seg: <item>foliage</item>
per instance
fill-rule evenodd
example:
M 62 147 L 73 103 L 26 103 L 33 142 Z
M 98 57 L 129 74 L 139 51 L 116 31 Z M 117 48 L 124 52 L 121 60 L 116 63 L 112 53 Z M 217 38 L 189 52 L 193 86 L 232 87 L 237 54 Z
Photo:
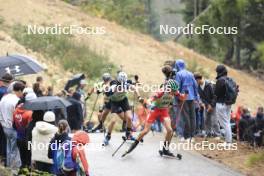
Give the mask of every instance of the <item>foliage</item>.
M 183 40 L 186 45 L 208 56 L 216 58 L 221 61 L 239 68 L 246 69 L 264 69 L 263 54 L 263 47 L 261 43 L 264 41 L 264 35 L 263 31 L 264 25 L 264 0 L 212 0 L 214 1 L 196 0 L 199 1 L 205 2 L 202 9 L 206 9 L 205 12 L 199 11 L 198 16 L 195 21 L 195 26 L 200 26 L 205 24 L 216 27 L 238 27 L 238 34 L 227 35 L 221 34 L 212 34 L 206 33 L 203 35 L 196 35 Z M 182 0 L 185 5 L 185 11 L 183 11 L 185 22 L 190 22 L 194 17 L 194 4 L 186 0 Z
M 76 43 L 76 42 L 72 36 L 61 35 L 43 34 L 27 34 L 26 28 L 18 24 L 13 30 L 13 36 L 18 42 L 34 51 L 39 52 L 56 62 L 60 62 L 66 70 L 74 71 L 80 72 L 81 71 L 87 74 L 91 78 L 96 78 L 102 75 L 103 72 L 108 71 L 107 68 L 115 68 L 113 64 L 108 61 L 108 57 L 104 55 L 96 53 L 87 46 L 83 44 Z
M 134 30 L 137 30 L 144 33 L 147 32 L 147 13 L 146 15 L 144 0 L 88 0 L 90 1 L 85 1 L 82 3 L 80 5 L 84 12 L 113 21 L 124 26 Z M 66 0 L 67 3 L 71 0 Z

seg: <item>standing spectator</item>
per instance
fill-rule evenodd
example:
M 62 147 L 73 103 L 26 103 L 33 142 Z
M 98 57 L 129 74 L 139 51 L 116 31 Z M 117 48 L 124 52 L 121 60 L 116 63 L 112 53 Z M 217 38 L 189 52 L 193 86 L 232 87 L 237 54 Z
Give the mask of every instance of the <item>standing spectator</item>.
M 26 129 L 28 125 L 32 119 L 32 112 L 33 111 L 24 109 L 23 106 L 24 102 L 20 102 L 20 104 L 18 104 L 13 115 L 14 121 L 14 125 L 13 125 L 17 132 L 17 145 L 20 153 L 20 157 L 22 164 L 21 168 L 27 168 L 31 166 L 31 155 L 29 150 L 28 149 L 28 144 L 26 136 Z M 23 92 L 24 92 L 25 97 L 25 101 L 29 101 L 37 98 L 35 94 L 31 88 L 25 88 Z
M 69 131 L 70 131 L 68 122 L 65 120 L 60 120 L 58 123 L 58 131 L 51 140 L 49 146 L 48 154 L 48 158 L 52 159 L 53 161 L 53 166 L 52 173 L 60 176 L 63 176 L 64 174 L 61 170 L 57 164 L 58 164 L 58 160 L 57 155 L 58 149 L 62 146 L 65 141 L 70 141 L 71 139 L 69 136 Z
M 89 167 L 87 159 L 87 144 L 88 144 L 90 140 L 88 135 L 89 134 L 83 131 L 77 131 L 74 135 L 72 139 L 73 145 L 72 151 L 72 155 L 73 159 L 79 166 L 77 171 L 75 171 L 75 175 L 76 173 L 80 173 L 80 175 L 84 175 L 89 176 Z
M 83 117 L 86 117 L 86 112 L 87 114 L 86 109 L 86 103 L 85 98 L 86 100 L 86 94 L 85 90 L 84 90 L 88 83 L 87 82 L 85 79 L 82 79 L 79 84 L 77 88 L 76 87 L 76 92 L 80 94 L 81 95 L 80 100 L 80 101 L 82 105 L 83 113 Z
M 33 89 L 35 93 L 37 96 L 38 97 L 40 97 L 46 95 L 46 90 L 44 86 L 43 85 L 43 77 L 39 76 L 36 78 L 36 83 L 33 84 Z
M 71 102 L 72 105 L 67 108 L 67 114 L 69 125 L 72 131 L 73 132 L 81 129 L 82 128 L 83 120 L 84 120 L 83 115 L 82 105 L 80 99 L 81 99 L 81 95 L 79 93 L 75 92 L 72 97 L 68 97 L 67 100 Z
M 202 102 L 202 106 L 205 108 L 204 112 L 205 110 L 204 116 L 205 114 L 205 127 L 206 135 L 210 137 L 211 136 L 219 137 L 220 135 L 220 128 L 217 120 L 215 114 L 215 100 L 214 89 L 213 85 L 210 81 L 204 80 L 202 75 L 198 73 L 196 75 L 195 73 L 195 78 L 198 84 L 198 91 L 200 98 Z
M 3 128 L 6 138 L 6 149 L 7 161 L 6 165 L 14 170 L 19 168 L 21 164 L 20 159 L 19 153 L 16 142 L 17 137 L 17 133 L 13 128 L 13 115 L 16 106 L 21 97 L 23 97 L 23 91 L 25 87 L 22 83 L 18 82 L 16 82 L 13 87 L 13 93 L 8 94 L 3 97 L 0 103 L 0 122 Z
M 45 121 L 41 121 L 37 122 L 32 132 L 32 156 L 31 158 L 34 163 L 37 170 L 48 172 L 51 172 L 52 166 L 52 160 L 48 158 L 48 148 L 45 146 L 48 146 L 50 141 L 54 135 L 57 131 L 57 127 L 53 124 L 55 124 L 55 114 L 51 111 L 47 111 L 44 115 L 43 120 Z
M 53 96 L 53 87 L 52 86 L 48 86 L 47 91 L 47 96 Z
M 217 80 L 215 88 L 216 102 L 216 116 L 219 122 L 221 127 L 224 129 L 225 133 L 225 143 L 223 143 L 229 145 L 232 141 L 232 134 L 230 121 L 231 113 L 231 105 L 234 104 L 237 96 L 238 91 L 238 87 L 235 83 L 231 78 L 227 76 L 228 72 L 225 66 L 223 65 L 218 65 L 216 69 L 217 76 L 216 78 Z
M 7 94 L 7 90 L 9 85 L 12 81 L 13 80 L 13 76 L 9 74 L 6 74 L 1 77 L 3 78 L 0 78 L 0 102 L 2 98 L 2 97 Z M 0 156 L 3 160 L 6 166 L 6 139 L 1 123 L 0 124 Z
M 185 102 L 181 102 L 185 104 L 183 104 L 183 108 L 180 115 L 181 115 L 181 119 L 184 120 L 185 125 L 184 132 L 184 136 L 185 140 L 190 138 L 193 142 L 195 140 L 191 137 L 193 137 L 195 132 L 196 127 L 195 126 L 196 122 L 195 109 L 195 103 L 197 103 L 199 99 L 198 90 L 197 84 L 192 73 L 187 70 L 186 70 L 184 61 L 180 59 L 181 60 L 176 60 L 176 64 L 175 65 L 177 72 L 176 77 L 176 81 L 177 81 L 179 85 L 179 89 L 180 93 L 185 93 L 189 94 Z

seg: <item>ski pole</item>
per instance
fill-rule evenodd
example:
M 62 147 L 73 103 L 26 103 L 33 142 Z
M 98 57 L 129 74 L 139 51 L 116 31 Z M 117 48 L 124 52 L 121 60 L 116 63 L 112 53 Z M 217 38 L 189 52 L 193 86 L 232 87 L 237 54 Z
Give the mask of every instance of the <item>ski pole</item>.
M 94 104 L 92 110 L 91 114 L 89 118 L 88 123 L 90 122 L 94 112 L 98 99 L 99 95 L 98 93 Z
M 124 144 L 126 141 L 127 140 L 125 136 L 122 136 L 123 141 L 120 145 L 114 152 L 112 155 L 113 158 L 114 156 Z

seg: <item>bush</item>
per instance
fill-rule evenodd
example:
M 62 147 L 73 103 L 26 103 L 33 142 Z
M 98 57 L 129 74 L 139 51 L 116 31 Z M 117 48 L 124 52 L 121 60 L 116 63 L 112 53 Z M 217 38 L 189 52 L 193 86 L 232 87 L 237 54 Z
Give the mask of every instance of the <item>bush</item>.
M 84 12 L 88 13 L 92 15 L 104 18 L 110 20 L 110 21 L 114 21 L 119 24 L 134 30 L 137 30 L 141 32 L 146 33 L 147 31 L 147 25 L 148 21 L 146 19 L 148 18 L 145 9 L 145 2 L 142 0 L 88 0 L 90 1 L 85 1 L 82 3 L 80 5 Z M 75 1 L 65 0 L 63 1 L 72 3 Z
M 103 72 L 108 71 L 107 68 L 116 68 L 111 62 L 110 64 L 108 57 L 104 55 L 98 54 L 93 51 L 87 46 L 83 44 L 77 44 L 73 37 L 68 35 L 64 35 L 42 34 L 27 34 L 26 28 L 18 24 L 13 30 L 12 36 L 20 43 L 25 46 L 33 50 L 42 54 L 48 58 L 58 62 L 62 64 L 65 69 L 74 72 L 83 72 L 91 78 L 96 78 L 102 75 Z
M 252 166 L 259 163 L 263 163 L 264 161 L 264 152 L 260 152 L 258 153 L 252 154 L 248 159 L 246 162 L 247 165 L 251 167 Z

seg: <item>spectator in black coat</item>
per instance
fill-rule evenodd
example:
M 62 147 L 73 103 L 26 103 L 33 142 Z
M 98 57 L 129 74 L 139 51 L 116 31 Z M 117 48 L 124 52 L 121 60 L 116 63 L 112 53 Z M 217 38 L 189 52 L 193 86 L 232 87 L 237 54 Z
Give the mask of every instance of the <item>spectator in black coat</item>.
M 205 127 L 206 135 L 209 136 L 216 136 L 214 137 L 220 136 L 220 128 L 217 120 L 215 114 L 215 104 L 214 85 L 210 82 L 208 81 L 203 79 L 203 76 L 199 73 L 197 73 L 194 75 L 198 85 L 198 92 L 202 103 L 202 107 L 203 107 L 205 111 L 204 116 L 205 114 Z
M 73 104 L 67 108 L 67 117 L 69 125 L 73 133 L 74 132 L 78 130 L 82 129 L 83 119 L 84 121 L 83 112 L 81 101 L 81 95 L 79 93 L 75 92 L 72 97 L 68 97 L 67 100 L 71 102 Z

